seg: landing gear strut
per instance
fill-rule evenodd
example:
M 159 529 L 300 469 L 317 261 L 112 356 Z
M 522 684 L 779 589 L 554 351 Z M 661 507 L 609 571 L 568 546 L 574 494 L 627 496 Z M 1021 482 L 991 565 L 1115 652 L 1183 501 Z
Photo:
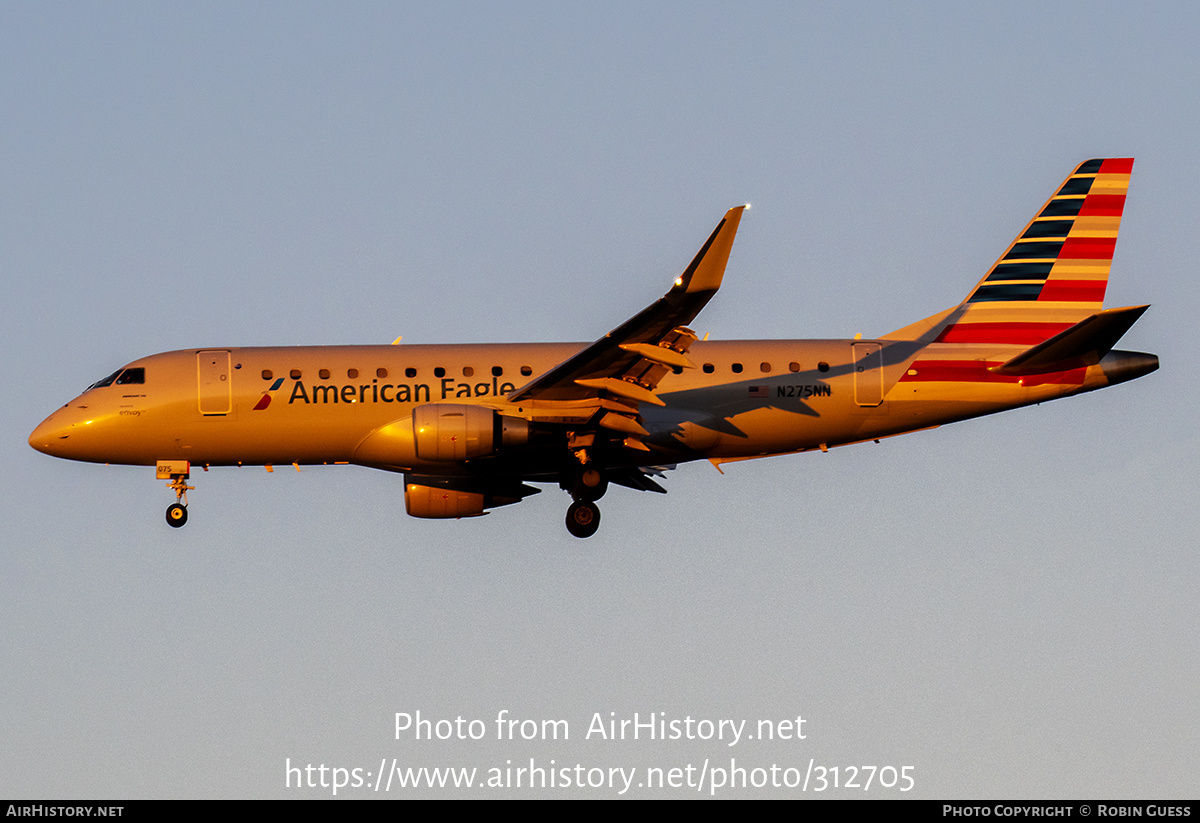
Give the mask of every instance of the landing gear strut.
M 598 529 L 600 521 L 600 512 L 594 501 L 599 499 L 607 492 L 608 481 L 603 472 L 587 462 L 586 452 L 581 449 L 576 455 L 581 464 L 568 474 L 561 485 L 569 491 L 574 501 L 567 511 L 566 524 L 569 533 L 578 538 L 591 537 Z
M 195 488 L 186 484 L 190 474 L 190 464 L 186 461 L 160 461 L 156 465 L 158 480 L 168 480 L 168 487 L 176 493 L 176 502 L 168 507 L 166 513 L 166 520 L 169 525 L 175 528 L 182 527 L 188 520 L 186 492 Z

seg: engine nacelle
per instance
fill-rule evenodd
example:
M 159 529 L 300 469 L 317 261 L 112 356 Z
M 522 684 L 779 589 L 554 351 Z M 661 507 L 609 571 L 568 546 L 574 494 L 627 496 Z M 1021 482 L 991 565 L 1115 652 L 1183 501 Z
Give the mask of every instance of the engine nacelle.
M 485 513 L 485 494 L 440 488 L 405 481 L 405 504 L 407 513 L 411 516 L 422 518 L 455 518 L 477 516 Z
M 434 403 L 417 407 L 411 418 L 403 418 L 378 429 L 360 443 L 355 453 L 355 462 L 377 466 L 411 468 L 423 464 L 461 461 L 493 454 L 502 449 L 525 446 L 530 438 L 530 421 L 503 415 L 490 408 L 466 404 Z
M 415 449 L 418 458 L 425 461 L 459 461 L 491 454 L 500 448 L 526 444 L 530 428 L 527 420 L 503 416 L 491 409 L 473 405 L 440 403 L 422 405 L 415 410 L 412 420 Z
M 405 502 L 407 514 L 421 518 L 457 518 L 484 515 L 486 509 L 519 502 L 524 497 L 541 491 L 515 480 L 492 480 L 470 477 L 442 477 L 405 474 Z

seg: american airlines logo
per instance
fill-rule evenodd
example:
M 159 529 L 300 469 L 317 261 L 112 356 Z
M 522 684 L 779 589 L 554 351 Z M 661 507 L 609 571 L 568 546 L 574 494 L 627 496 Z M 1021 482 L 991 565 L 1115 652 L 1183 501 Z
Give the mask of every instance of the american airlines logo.
M 284 382 L 284 378 L 278 378 L 262 396 L 252 410 L 257 411 L 263 410 L 270 406 L 272 393 L 278 390 Z

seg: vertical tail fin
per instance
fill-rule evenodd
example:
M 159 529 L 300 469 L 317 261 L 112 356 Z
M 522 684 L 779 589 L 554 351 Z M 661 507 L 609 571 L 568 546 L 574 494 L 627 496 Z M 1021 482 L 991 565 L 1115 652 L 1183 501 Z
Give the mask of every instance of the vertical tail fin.
M 967 298 L 966 303 L 990 302 L 1015 303 L 1028 302 L 1068 304 L 1093 312 L 1101 309 L 1133 164 L 1133 158 L 1095 159 L 1083 162 L 1028 224 Z
M 1043 342 L 1102 309 L 1110 269 L 1133 164 L 1133 158 L 1091 159 L 1079 165 L 1028 223 L 959 306 L 886 336 L 893 339 L 933 338 L 934 343 L 1005 343 L 1031 345 Z

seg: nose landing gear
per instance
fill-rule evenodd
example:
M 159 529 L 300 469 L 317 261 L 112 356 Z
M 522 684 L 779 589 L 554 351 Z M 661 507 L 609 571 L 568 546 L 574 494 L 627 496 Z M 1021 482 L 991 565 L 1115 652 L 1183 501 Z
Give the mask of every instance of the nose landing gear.
M 190 474 L 190 463 L 186 461 L 167 461 L 161 460 L 156 463 L 157 479 L 168 480 L 168 487 L 176 493 L 176 502 L 168 507 L 166 513 L 166 520 L 169 525 L 175 528 L 182 527 L 188 520 L 186 492 L 195 488 L 186 484 Z
M 169 506 L 166 511 L 166 520 L 169 525 L 177 528 L 183 526 L 187 521 L 187 510 L 186 506 L 177 503 Z

